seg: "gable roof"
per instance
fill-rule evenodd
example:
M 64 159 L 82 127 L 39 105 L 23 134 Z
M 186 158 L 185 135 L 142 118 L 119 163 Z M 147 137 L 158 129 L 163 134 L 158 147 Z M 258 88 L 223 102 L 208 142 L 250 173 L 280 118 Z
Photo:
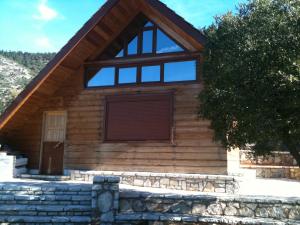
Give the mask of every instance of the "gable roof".
M 137 14 L 141 12 L 150 17 L 154 21 L 165 25 L 165 29 L 173 36 L 179 33 L 179 36 L 184 35 L 186 36 L 181 40 L 189 47 L 191 51 L 196 50 L 203 49 L 205 42 L 205 38 L 202 33 L 165 5 L 158 0 L 108 0 L 84 25 L 39 73 L 26 87 L 10 105 L 0 117 L 0 132 L 4 127 L 25 104 L 30 98 L 40 90 L 42 86 L 47 87 L 47 79 L 55 76 L 59 79 L 63 79 L 63 75 L 74 73 L 78 68 L 80 61 L 76 55 L 76 54 L 81 56 L 83 61 L 87 59 L 91 54 L 93 47 L 102 47 L 102 42 L 100 45 L 93 40 L 92 35 L 96 35 L 100 39 L 107 41 L 107 45 L 113 40 L 109 40 L 109 36 L 117 36 L 117 32 L 113 33 L 108 23 L 115 25 L 118 19 L 115 15 L 119 13 L 120 17 L 127 18 L 127 23 Z M 78 65 L 77 65 L 71 61 L 78 61 Z M 124 28 L 120 27 L 120 30 Z M 185 39 L 187 36 L 189 39 Z

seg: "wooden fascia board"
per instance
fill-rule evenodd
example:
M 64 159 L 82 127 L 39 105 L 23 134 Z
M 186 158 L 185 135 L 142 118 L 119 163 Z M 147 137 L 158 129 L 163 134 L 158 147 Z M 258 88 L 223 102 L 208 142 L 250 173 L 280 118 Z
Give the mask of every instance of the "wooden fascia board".
M 144 3 L 148 3 L 143 7 L 147 6 L 151 8 L 150 9 L 159 14 L 166 19 L 168 23 L 166 27 L 168 27 L 168 24 L 172 24 L 175 28 L 175 32 L 180 30 L 186 34 L 187 36 L 191 37 L 193 41 L 190 44 L 199 51 L 203 49 L 205 45 L 206 41 L 206 38 L 202 32 L 198 30 L 189 23 L 186 21 L 167 6 L 163 3 L 158 0 L 144 0 Z M 145 10 L 147 11 L 144 12 L 148 14 L 149 11 Z M 173 37 L 174 35 L 169 34 Z M 148 16 L 152 16 L 150 15 L 145 15 Z
M 9 106 L 1 116 L 0 119 L 0 131 L 7 123 L 15 114 L 26 102 L 32 95 L 44 82 L 51 74 L 62 62 L 72 51 L 80 42 L 99 22 L 103 17 L 121 0 L 109 0 L 93 15 L 91 19 L 87 21 L 84 25 L 54 57 L 41 71 L 31 82 L 18 96 Z

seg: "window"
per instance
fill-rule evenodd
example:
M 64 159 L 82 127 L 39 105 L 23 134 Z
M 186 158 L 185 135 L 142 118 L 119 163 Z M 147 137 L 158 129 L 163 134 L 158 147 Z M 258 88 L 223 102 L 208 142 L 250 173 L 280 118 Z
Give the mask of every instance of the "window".
M 149 22 L 148 21 L 145 25 L 145 27 L 150 27 L 154 26 L 153 23 Z
M 143 66 L 142 69 L 142 74 L 141 81 L 145 83 L 150 82 L 159 82 L 160 80 L 160 66 Z
M 151 30 L 147 31 L 144 31 L 143 34 L 143 49 L 142 53 L 152 53 L 153 51 L 153 31 Z
M 101 69 L 88 81 L 87 86 L 88 87 L 108 86 L 113 86 L 115 83 L 115 68 L 113 67 L 109 67 L 107 68 L 103 68 Z
M 136 55 L 138 52 L 138 39 L 136 36 L 128 45 L 128 55 Z
M 105 140 L 115 142 L 130 141 L 163 140 L 167 141 L 170 140 L 171 134 L 172 115 L 173 111 L 172 106 L 173 95 L 169 93 L 165 94 L 137 95 L 129 95 L 109 96 L 106 100 Z
M 165 63 L 164 68 L 164 81 L 167 82 L 187 81 L 192 81 L 196 80 L 196 62 L 194 59 L 193 61 L 177 62 L 175 62 Z
M 139 27 L 136 35 L 132 34 L 133 28 L 129 29 L 129 33 L 126 33 L 115 42 L 103 54 L 102 62 L 98 63 L 106 66 L 99 70 L 91 69 L 87 69 L 85 78 L 87 87 L 97 87 L 125 85 L 136 85 L 156 83 L 188 82 L 197 80 L 197 65 L 199 56 L 195 53 L 190 53 L 185 49 L 173 40 L 153 23 L 149 21 L 143 20 L 143 25 Z M 97 61 L 94 65 L 98 65 Z M 115 56 L 112 60 L 113 54 Z
M 119 78 L 118 83 L 121 84 L 125 84 L 136 83 L 137 81 L 137 68 L 135 67 L 131 67 L 129 68 L 120 68 L 119 71 Z
M 116 57 L 125 57 L 128 55 L 130 56 L 142 54 L 156 53 L 157 54 L 168 53 L 172 53 L 184 51 L 183 47 L 182 47 L 169 37 L 161 30 L 157 26 L 151 22 L 147 22 L 146 25 L 139 30 L 137 35 L 131 40 L 124 41 L 124 45 L 122 50 L 120 50 Z M 141 47 L 140 44 L 138 44 L 141 43 Z M 127 47 L 126 45 L 127 42 Z M 127 48 L 127 53 L 126 51 Z
M 124 49 L 122 49 L 116 56 L 117 58 L 122 57 L 124 57 Z
M 156 53 L 161 54 L 159 53 L 163 53 L 178 52 L 183 51 L 183 49 L 172 40 L 165 34 L 160 30 L 158 28 L 157 33 L 157 48 Z

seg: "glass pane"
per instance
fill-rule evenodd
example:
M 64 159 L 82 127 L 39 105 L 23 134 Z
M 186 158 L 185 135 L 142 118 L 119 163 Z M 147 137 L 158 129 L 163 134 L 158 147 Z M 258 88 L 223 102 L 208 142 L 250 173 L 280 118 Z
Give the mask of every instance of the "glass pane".
M 115 56 L 118 57 L 124 57 L 124 49 L 123 49 Z
M 195 60 L 191 61 L 179 62 L 165 63 L 164 69 L 165 67 L 164 76 L 164 81 L 166 82 L 185 81 L 191 81 L 196 80 L 196 61 Z
M 136 83 L 137 81 L 137 68 L 135 67 L 131 67 L 129 68 L 120 68 L 119 71 L 119 84 L 121 84 Z
M 159 82 L 160 80 L 160 66 L 143 66 L 142 69 L 142 82 Z
M 141 52 L 146 53 L 152 53 L 153 47 L 153 31 L 151 30 L 147 31 L 144 31 L 143 34 L 143 51 Z
M 149 22 L 148 21 L 144 27 L 150 27 L 154 26 L 153 23 Z
M 128 55 L 135 55 L 137 54 L 138 38 L 139 37 L 135 37 L 128 45 Z
M 89 87 L 106 86 L 113 86 L 115 83 L 115 68 L 110 67 L 108 68 L 103 68 L 98 71 L 92 79 L 88 82 L 87 86 Z
M 183 51 L 183 49 L 172 40 L 165 34 L 160 30 L 158 28 L 157 33 L 157 53 L 161 53 L 178 52 Z

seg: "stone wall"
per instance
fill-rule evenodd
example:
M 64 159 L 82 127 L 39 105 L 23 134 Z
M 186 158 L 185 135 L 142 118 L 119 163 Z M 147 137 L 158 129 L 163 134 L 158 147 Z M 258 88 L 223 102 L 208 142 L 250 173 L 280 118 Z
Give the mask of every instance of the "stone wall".
M 211 223 L 224 224 L 295 224 L 300 224 L 300 198 L 290 198 L 245 197 L 240 197 L 221 195 L 194 195 L 184 194 L 186 195 L 156 193 L 140 192 L 133 192 L 130 190 L 120 192 L 120 215 L 117 217 L 119 221 L 135 221 L 139 220 L 154 221 L 161 221 L 161 224 L 168 224 L 172 221 L 184 223 L 194 223 L 198 222 L 207 224 Z
M 92 184 L 88 183 L 24 182 L 10 182 L 0 183 L 0 224 L 61 224 L 70 225 L 75 224 L 90 225 L 162 225 L 181 224 L 230 225 L 239 224 L 256 225 L 260 224 L 269 225 L 300 225 L 300 198 L 280 198 L 246 197 L 218 193 L 202 195 L 186 192 L 166 193 L 156 190 L 155 193 L 144 191 L 140 189 L 119 189 L 120 178 L 114 177 L 95 176 Z
M 80 171 L 70 170 L 66 173 L 70 175 L 72 180 L 83 181 L 92 181 L 95 176 L 116 176 L 120 177 L 120 183 L 123 184 L 141 187 L 165 188 L 170 189 L 189 191 L 209 192 L 222 193 L 237 193 L 239 188 L 236 180 L 233 176 L 211 175 L 187 174 L 158 173 L 131 172 L 121 172 L 99 171 Z
M 268 156 L 263 156 L 255 158 L 252 156 L 251 151 L 241 150 L 240 153 L 240 164 L 241 168 L 256 170 L 256 176 L 263 178 L 288 178 L 293 179 L 300 180 L 300 169 L 295 159 L 287 152 L 272 152 L 272 154 Z

